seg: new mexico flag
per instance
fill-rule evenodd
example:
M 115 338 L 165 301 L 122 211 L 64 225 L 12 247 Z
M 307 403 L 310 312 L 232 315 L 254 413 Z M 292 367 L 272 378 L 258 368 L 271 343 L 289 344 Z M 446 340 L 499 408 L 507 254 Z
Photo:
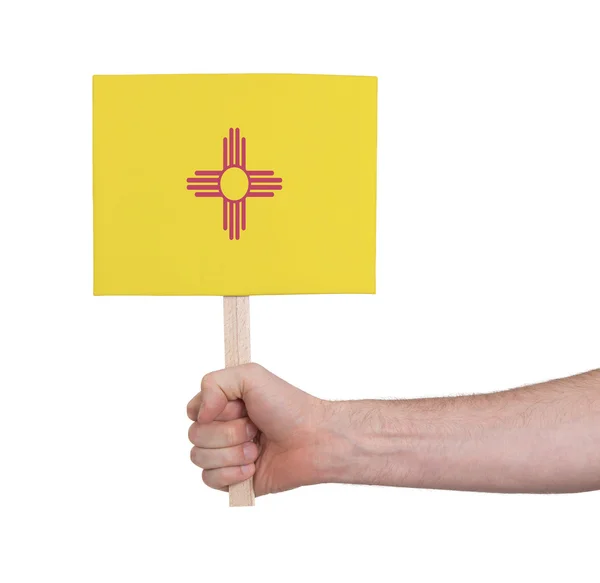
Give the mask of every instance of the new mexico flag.
M 95 76 L 93 82 L 94 248 L 94 292 L 98 295 L 236 295 L 306 293 L 375 293 L 376 106 L 377 80 L 373 76 L 258 75 L 171 75 Z

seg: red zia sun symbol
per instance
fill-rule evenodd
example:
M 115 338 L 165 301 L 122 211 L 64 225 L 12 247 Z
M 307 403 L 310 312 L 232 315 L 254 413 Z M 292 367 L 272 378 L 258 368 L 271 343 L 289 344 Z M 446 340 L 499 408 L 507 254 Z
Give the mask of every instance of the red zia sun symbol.
M 282 179 L 273 176 L 275 172 L 268 170 L 247 170 L 246 165 L 246 138 L 242 137 L 240 142 L 240 128 L 229 128 L 229 138 L 223 137 L 223 170 L 197 170 L 194 177 L 187 178 L 187 189 L 195 192 L 195 197 L 221 197 L 223 201 L 223 230 L 229 230 L 229 240 L 240 240 L 240 230 L 246 230 L 246 202 L 249 197 L 273 197 L 276 190 L 281 190 Z

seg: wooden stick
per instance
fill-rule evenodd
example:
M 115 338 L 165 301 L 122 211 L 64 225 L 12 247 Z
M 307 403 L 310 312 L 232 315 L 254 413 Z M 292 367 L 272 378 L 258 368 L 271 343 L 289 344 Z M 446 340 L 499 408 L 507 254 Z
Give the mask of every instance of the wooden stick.
M 230 367 L 250 362 L 250 335 L 249 296 L 231 297 L 225 296 L 224 301 L 224 327 L 225 349 L 225 366 Z M 229 507 L 246 506 L 254 506 L 255 500 L 252 477 L 245 481 L 229 487 Z

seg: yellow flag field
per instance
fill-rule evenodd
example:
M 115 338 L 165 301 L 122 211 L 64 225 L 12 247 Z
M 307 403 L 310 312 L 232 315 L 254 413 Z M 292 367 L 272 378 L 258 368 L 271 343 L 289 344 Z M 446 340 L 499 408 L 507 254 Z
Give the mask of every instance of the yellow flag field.
M 94 76 L 93 87 L 94 290 L 96 295 L 236 295 L 306 293 L 375 293 L 376 104 L 378 83 L 375 77 L 263 74 L 259 75 L 154 75 Z

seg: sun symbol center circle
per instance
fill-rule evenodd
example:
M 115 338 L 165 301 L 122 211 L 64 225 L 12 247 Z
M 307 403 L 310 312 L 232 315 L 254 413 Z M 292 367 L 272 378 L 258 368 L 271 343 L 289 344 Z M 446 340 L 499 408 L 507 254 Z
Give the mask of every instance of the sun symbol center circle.
M 248 176 L 245 171 L 238 167 L 230 167 L 225 170 L 221 176 L 220 181 L 220 187 L 221 191 L 226 198 L 232 201 L 236 201 L 242 199 L 246 194 L 248 192 L 249 182 Z

